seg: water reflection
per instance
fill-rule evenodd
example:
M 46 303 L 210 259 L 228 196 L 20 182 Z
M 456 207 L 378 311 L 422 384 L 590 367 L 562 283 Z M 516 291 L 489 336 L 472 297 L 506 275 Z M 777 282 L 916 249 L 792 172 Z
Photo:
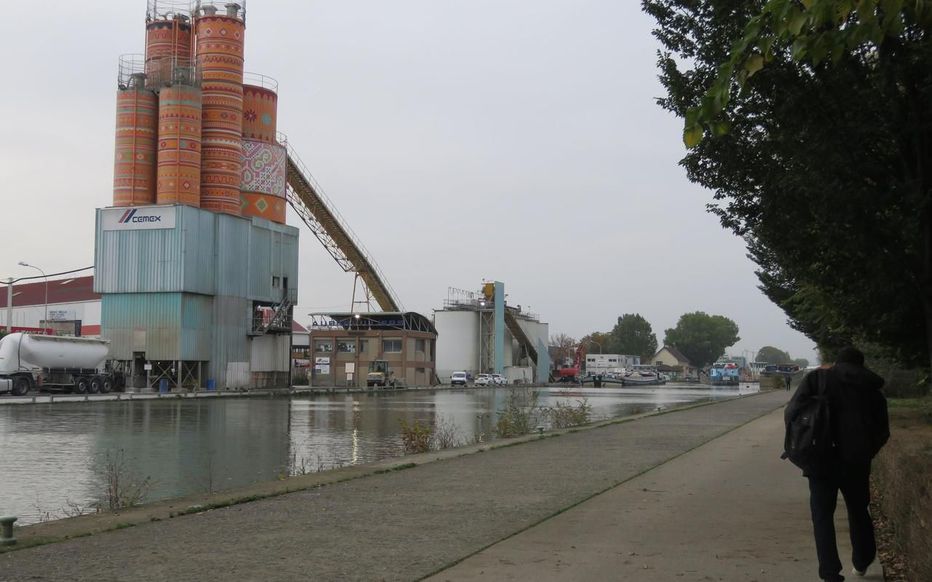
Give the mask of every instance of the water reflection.
M 64 516 L 70 506 L 89 507 L 100 499 L 106 486 L 106 461 L 122 452 L 127 472 L 139 478 L 152 477 L 148 501 L 237 487 L 299 473 L 308 473 L 401 455 L 400 421 L 443 424 L 456 430 L 456 439 L 464 443 L 493 437 L 498 411 L 504 408 L 513 389 L 491 388 L 258 399 L 160 400 L 14 406 L 0 406 L 0 514 L 19 515 L 22 524 Z M 620 417 L 699 400 L 733 397 L 752 388 L 733 389 L 673 386 L 646 388 L 538 389 L 538 405 L 553 406 L 558 402 L 574 404 L 585 398 L 592 407 L 592 420 Z

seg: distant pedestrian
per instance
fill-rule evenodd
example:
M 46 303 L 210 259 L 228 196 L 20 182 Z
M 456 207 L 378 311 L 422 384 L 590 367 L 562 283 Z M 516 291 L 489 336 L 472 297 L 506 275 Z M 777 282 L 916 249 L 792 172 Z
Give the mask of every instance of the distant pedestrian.
M 787 374 L 786 374 L 784 379 L 785 383 L 785 391 L 789 391 L 791 387 L 792 379 L 791 375 Z
M 839 490 L 843 495 L 847 509 L 852 549 L 853 575 L 862 576 L 876 557 L 876 545 L 873 525 L 869 510 L 870 495 L 869 480 L 872 459 L 889 438 L 889 424 L 886 400 L 881 391 L 884 380 L 865 367 L 863 354 L 855 348 L 844 348 L 839 354 L 833 367 L 816 369 L 805 377 L 787 407 L 785 417 L 788 426 L 802 407 L 822 391 L 827 399 L 830 433 L 833 441 L 831 447 L 803 473 L 809 480 L 811 512 L 821 580 L 836 582 L 844 580 L 836 543 L 834 516 Z

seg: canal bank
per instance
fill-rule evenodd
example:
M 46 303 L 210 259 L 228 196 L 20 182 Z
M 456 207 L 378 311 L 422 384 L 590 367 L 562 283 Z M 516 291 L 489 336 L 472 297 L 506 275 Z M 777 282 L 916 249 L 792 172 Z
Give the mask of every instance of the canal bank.
M 722 467 L 750 463 L 747 470 L 766 478 L 771 486 L 755 492 L 758 521 L 732 512 L 731 500 L 706 487 L 699 496 L 686 493 L 691 505 L 735 518 L 721 544 L 723 568 L 733 563 L 726 551 L 753 532 L 775 539 L 795 532 L 806 509 L 803 480 L 769 449 L 779 450 L 780 434 L 774 434 L 773 425 L 756 420 L 780 409 L 789 396 L 784 392 L 770 392 L 561 434 L 557 437 L 533 438 L 522 445 L 429 454 L 280 482 L 279 488 L 311 487 L 305 490 L 230 507 L 167 519 L 169 515 L 197 511 L 193 503 L 162 504 L 159 515 L 152 506 L 119 516 L 94 516 L 24 528 L 18 534 L 26 544 L 44 538 L 86 534 L 78 524 L 118 525 L 140 523 L 134 527 L 0 555 L 0 579 L 17 580 L 35 576 L 48 580 L 145 580 L 180 579 L 221 580 L 233 576 L 247 580 L 412 580 L 427 576 L 546 520 L 573 508 L 655 468 L 685 459 L 688 451 L 709 449 Z M 781 580 L 798 578 L 778 575 L 780 567 L 813 560 L 809 544 L 804 554 L 782 557 L 764 579 Z M 721 448 L 721 436 L 747 424 L 757 440 L 740 439 L 736 449 Z M 685 530 L 681 539 L 671 539 L 662 560 L 677 561 L 678 548 L 690 539 Z M 795 490 L 784 510 L 771 507 L 770 496 Z M 254 496 L 279 494 L 267 484 L 252 489 Z M 700 535 L 709 524 L 683 525 L 691 536 Z M 567 548 L 577 542 L 575 536 L 551 540 L 552 544 Z M 801 549 L 808 538 L 808 525 L 797 539 Z M 739 559 L 752 564 L 760 558 L 748 553 Z M 811 573 L 804 564 L 796 566 L 805 576 Z M 761 450 L 735 456 L 748 448 Z M 619 553 L 640 552 L 619 547 Z M 656 490 L 670 489 L 660 482 Z

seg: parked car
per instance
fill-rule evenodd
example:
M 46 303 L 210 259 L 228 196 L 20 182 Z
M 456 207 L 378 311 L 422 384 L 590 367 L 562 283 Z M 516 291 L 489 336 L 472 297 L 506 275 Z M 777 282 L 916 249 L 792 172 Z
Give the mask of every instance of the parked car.
M 497 385 L 503 385 L 508 384 L 506 380 L 502 375 L 498 374 L 492 374 L 491 377 L 491 383 Z
M 457 371 L 452 373 L 451 380 L 451 386 L 456 386 L 458 385 L 463 386 L 467 385 L 468 378 L 466 372 L 461 371 Z
M 480 374 L 476 377 L 475 384 L 477 386 L 486 386 L 493 383 L 490 374 Z

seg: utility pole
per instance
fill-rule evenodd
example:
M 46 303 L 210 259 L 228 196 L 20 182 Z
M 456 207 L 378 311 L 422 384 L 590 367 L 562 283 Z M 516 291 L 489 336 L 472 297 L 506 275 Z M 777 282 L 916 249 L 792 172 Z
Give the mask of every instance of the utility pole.
M 7 288 L 7 314 L 6 333 L 12 333 L 12 312 L 13 290 L 13 286 L 14 280 L 11 276 L 6 280 Z

